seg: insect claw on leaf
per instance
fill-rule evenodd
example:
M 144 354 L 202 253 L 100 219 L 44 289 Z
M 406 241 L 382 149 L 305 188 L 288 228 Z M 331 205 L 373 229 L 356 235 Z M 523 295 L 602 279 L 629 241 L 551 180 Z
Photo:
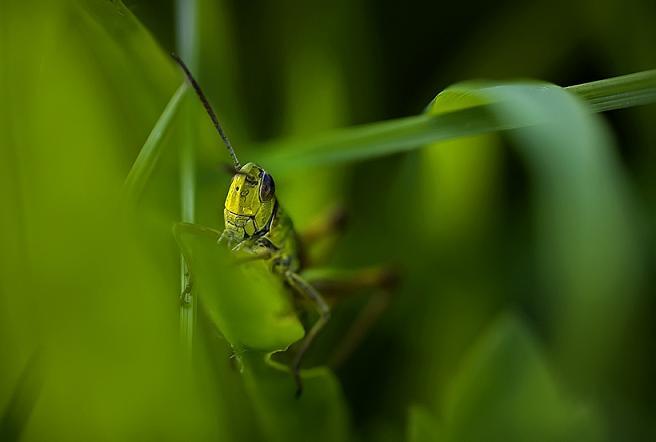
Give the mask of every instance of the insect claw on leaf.
M 180 301 L 182 305 L 187 305 L 191 304 L 192 300 L 192 283 L 190 279 L 187 279 L 185 285 L 185 286 L 180 296 Z

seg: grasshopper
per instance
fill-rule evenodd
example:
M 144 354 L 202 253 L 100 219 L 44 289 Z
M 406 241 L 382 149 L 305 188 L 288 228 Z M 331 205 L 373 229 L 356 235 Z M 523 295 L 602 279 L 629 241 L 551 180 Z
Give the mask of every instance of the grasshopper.
M 333 294 L 350 292 L 367 287 L 379 287 L 384 296 L 367 305 L 348 334 L 345 343 L 334 359 L 340 361 L 348 354 L 386 304 L 387 295 L 396 278 L 392 270 L 381 268 L 365 269 L 347 276 L 310 282 L 300 274 L 307 265 L 304 250 L 304 246 L 326 233 L 339 228 L 343 217 L 334 216 L 304 236 L 298 234 L 291 219 L 278 201 L 274 179 L 266 170 L 252 162 L 241 164 L 211 105 L 189 69 L 180 58 L 172 54 L 184 73 L 206 111 L 227 149 L 233 162 L 233 176 L 224 205 L 224 229 L 219 238 L 219 243 L 224 243 L 242 260 L 267 260 L 273 273 L 281 278 L 291 290 L 315 307 L 319 318 L 307 330 L 294 355 L 290 367 L 296 386 L 296 397 L 300 396 L 303 388 L 300 374 L 301 364 L 304 356 L 319 333 L 329 321 L 331 312 L 330 306 L 317 287 L 322 287 Z M 191 289 L 190 283 L 182 294 L 188 294 Z

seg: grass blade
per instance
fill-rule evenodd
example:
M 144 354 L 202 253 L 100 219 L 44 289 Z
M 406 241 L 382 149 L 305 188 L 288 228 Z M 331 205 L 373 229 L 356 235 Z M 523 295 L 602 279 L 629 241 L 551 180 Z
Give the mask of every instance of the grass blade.
M 187 89 L 187 84 L 183 83 L 177 89 L 167 104 L 147 138 L 132 167 L 128 174 L 124 184 L 124 188 L 126 193 L 131 199 L 136 200 L 141 196 L 146 183 L 151 175 L 158 161 L 161 151 L 161 141 L 168 131 L 174 118 L 178 111 L 181 100 Z
M 263 154 L 260 162 L 274 172 L 283 173 L 288 170 L 311 166 L 332 164 L 378 157 L 415 149 L 426 144 L 460 137 L 511 129 L 534 123 L 527 121 L 520 121 L 512 125 L 496 121 L 484 106 L 438 115 L 421 115 L 343 129 L 331 133 L 299 140 L 282 140 L 268 143 L 264 146 L 269 152 Z M 600 112 L 648 104 L 656 101 L 656 70 L 652 70 L 573 86 L 564 88 L 587 101 L 593 111 Z M 167 126 L 177 111 L 181 96 L 187 86 L 183 83 L 170 100 L 145 143 L 126 180 L 126 188 L 129 193 L 138 197 L 154 166 L 159 154 L 158 147 Z
M 534 124 L 536 122 L 525 118 L 511 123 L 497 121 L 489 111 L 488 106 L 479 106 L 435 116 L 423 115 L 393 120 L 344 129 L 320 136 L 298 140 L 284 140 L 272 142 L 263 147 L 269 151 L 262 155 L 260 162 L 274 173 L 283 173 L 289 170 L 312 166 L 333 164 L 374 158 L 415 149 L 430 143 L 466 136 L 517 128 Z M 566 90 L 577 95 L 589 104 L 592 111 L 599 112 L 636 106 L 656 102 L 656 70 L 653 70 L 569 87 Z
M 184 115 L 185 119 L 183 130 L 183 145 L 180 152 L 180 188 L 181 218 L 183 222 L 193 223 L 195 219 L 196 165 L 195 154 L 196 136 L 193 128 L 194 108 L 187 106 Z M 186 62 L 192 71 L 197 71 L 198 15 L 199 6 L 197 0 L 178 0 L 176 4 L 177 14 L 177 46 L 180 57 Z M 181 337 L 186 346 L 189 357 L 191 354 L 196 308 L 197 303 L 188 292 L 180 306 L 180 325 Z M 187 283 L 187 269 L 183 258 L 181 256 L 181 289 L 185 290 Z
M 271 153 L 262 155 L 261 163 L 274 172 L 285 172 L 290 169 L 321 165 L 326 165 L 374 158 L 411 150 L 428 143 L 501 130 L 506 130 L 530 124 L 528 120 L 511 125 L 497 121 L 482 105 L 437 116 L 431 115 L 421 115 L 345 129 L 326 136 L 298 141 L 282 141 L 273 143 L 267 146 Z
M 588 103 L 594 112 L 600 112 L 637 106 L 656 102 L 656 70 L 652 70 L 596 81 L 568 87 L 564 89 L 577 95 Z
M 535 214 L 535 227 L 539 240 L 536 244 L 540 289 L 547 293 L 549 318 L 561 368 L 581 388 L 597 391 L 611 376 L 612 357 L 626 338 L 627 322 L 635 308 L 642 281 L 639 264 L 642 252 L 637 233 L 637 210 L 633 203 L 626 173 L 617 155 L 617 149 L 603 120 L 568 92 L 554 85 L 529 83 L 457 86 L 453 92 L 447 90 L 436 102 L 436 107 L 451 94 L 461 98 L 464 94 L 477 96 L 489 103 L 500 120 L 514 122 L 531 114 L 544 123 L 508 132 L 508 136 L 525 162 L 534 188 Z

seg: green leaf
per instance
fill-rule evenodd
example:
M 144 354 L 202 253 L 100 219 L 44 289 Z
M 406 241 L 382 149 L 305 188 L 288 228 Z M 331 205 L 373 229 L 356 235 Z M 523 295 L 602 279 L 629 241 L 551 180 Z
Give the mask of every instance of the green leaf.
M 190 224 L 177 224 L 175 234 L 191 271 L 195 294 L 199 294 L 202 307 L 216 327 L 231 345 L 242 367 L 247 389 L 269 441 L 301 441 L 309 439 L 321 441 L 337 441 L 346 440 L 348 421 L 340 386 L 333 374 L 326 367 L 303 371 L 304 392 L 300 399 L 294 398 L 295 386 L 290 372 L 287 367 L 271 360 L 273 353 L 283 350 L 303 337 L 304 331 L 291 300 L 291 295 L 283 285 L 282 280 L 271 272 L 268 263 L 262 260 L 237 265 L 226 248 L 216 244 L 220 234 L 213 230 Z
M 219 232 L 191 224 L 176 224 L 175 234 L 192 274 L 194 289 L 200 293 L 202 303 L 210 318 L 232 346 L 239 351 L 243 349 L 271 352 L 285 349 L 291 344 L 301 339 L 304 333 L 291 301 L 290 295 L 282 284 L 282 280 L 271 272 L 265 260 L 258 260 L 238 265 L 233 262 L 228 249 L 217 244 Z

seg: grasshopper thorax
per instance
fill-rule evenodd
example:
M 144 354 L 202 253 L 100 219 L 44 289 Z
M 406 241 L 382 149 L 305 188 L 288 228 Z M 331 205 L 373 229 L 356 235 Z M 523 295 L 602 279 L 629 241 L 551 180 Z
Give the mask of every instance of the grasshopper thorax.
M 275 185 L 272 177 L 263 169 L 253 163 L 247 163 L 239 169 L 233 178 L 226 198 L 224 211 L 225 225 L 226 232 L 233 241 L 240 241 L 247 238 L 267 233 L 270 227 L 277 208 L 275 193 Z

